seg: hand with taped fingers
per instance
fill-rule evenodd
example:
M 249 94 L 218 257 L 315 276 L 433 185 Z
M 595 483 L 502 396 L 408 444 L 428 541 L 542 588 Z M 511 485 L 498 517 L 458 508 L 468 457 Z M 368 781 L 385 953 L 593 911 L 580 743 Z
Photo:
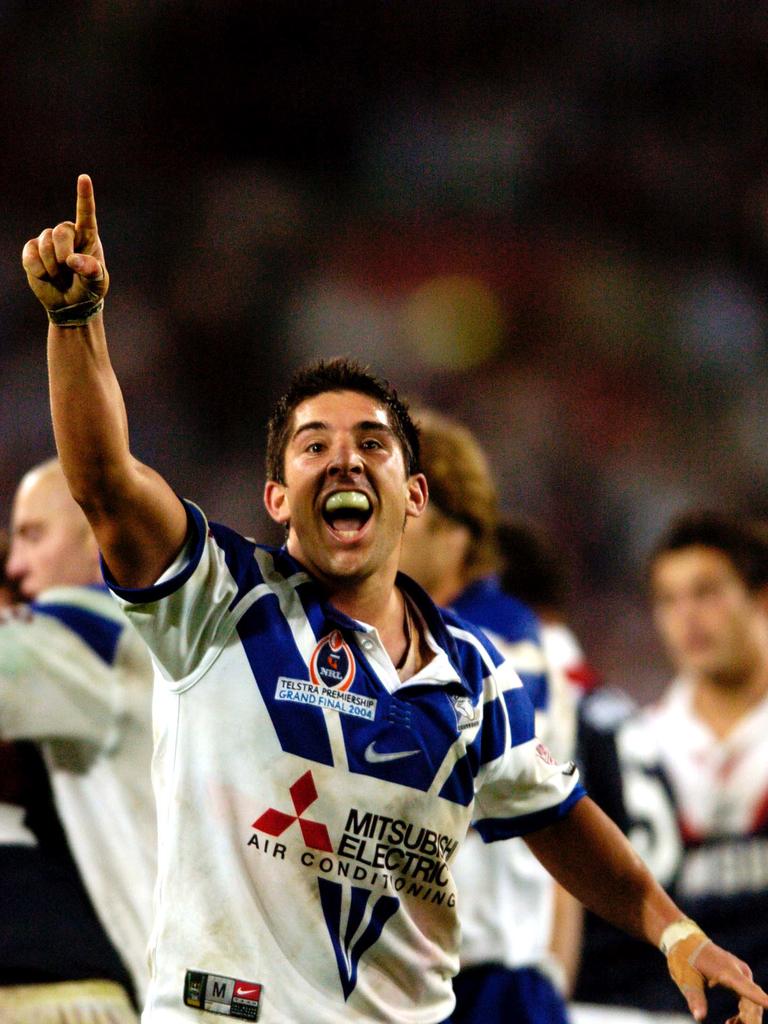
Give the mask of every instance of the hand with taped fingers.
M 752 974 L 748 965 L 712 942 L 703 931 L 694 926 L 690 933 L 672 944 L 667 953 L 667 961 L 670 974 L 685 998 L 692 1016 L 698 1021 L 704 1021 L 707 1011 L 706 989 L 719 985 L 730 989 L 740 996 L 737 1014 L 729 1019 L 725 1024 L 760 1024 L 763 1018 L 763 1008 L 768 1008 L 768 994 L 752 981 Z
M 64 221 L 51 228 L 46 229 L 36 238 L 29 240 L 23 248 L 22 263 L 31 289 L 48 312 L 52 322 L 65 326 L 79 325 L 100 311 L 109 286 L 109 278 L 98 233 L 94 192 L 90 176 L 83 174 L 78 177 L 75 221 Z

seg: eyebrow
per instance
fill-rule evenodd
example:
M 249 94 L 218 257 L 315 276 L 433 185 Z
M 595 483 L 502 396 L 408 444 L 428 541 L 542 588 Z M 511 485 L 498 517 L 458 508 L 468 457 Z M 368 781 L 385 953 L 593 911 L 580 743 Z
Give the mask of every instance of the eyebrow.
M 359 432 L 373 432 L 384 433 L 394 437 L 394 432 L 390 426 L 379 421 L 375 420 L 363 420 L 354 425 L 353 429 Z M 330 429 L 328 424 L 323 421 L 312 421 L 299 426 L 292 436 L 291 440 L 295 440 L 304 432 Z

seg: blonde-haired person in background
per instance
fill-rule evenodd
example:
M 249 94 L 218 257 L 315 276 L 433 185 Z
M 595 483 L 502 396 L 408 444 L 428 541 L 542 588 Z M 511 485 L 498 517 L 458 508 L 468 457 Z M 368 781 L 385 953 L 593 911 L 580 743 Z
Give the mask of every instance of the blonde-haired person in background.
M 478 441 L 465 426 L 431 409 L 415 410 L 421 436 L 422 466 L 430 487 L 430 504 L 423 517 L 407 524 L 400 567 L 424 587 L 437 603 L 450 607 L 466 619 L 481 627 L 518 673 L 536 710 L 536 733 L 560 761 L 574 757 L 575 701 L 562 674 L 552 671 L 544 656 L 538 619 L 530 607 L 501 589 L 498 571 L 501 567 L 497 543 L 498 499 L 490 465 Z M 457 1024 L 491 1024 L 512 1019 L 521 1024 L 554 1023 L 567 1020 L 565 998 L 568 982 L 562 960 L 553 953 L 553 939 L 567 932 L 576 942 L 581 908 L 569 895 L 562 894 L 561 920 L 553 930 L 556 884 L 520 838 L 486 845 L 477 832 L 471 830 L 455 862 L 462 930 L 461 970 L 454 983 L 458 1003 L 453 1017 Z

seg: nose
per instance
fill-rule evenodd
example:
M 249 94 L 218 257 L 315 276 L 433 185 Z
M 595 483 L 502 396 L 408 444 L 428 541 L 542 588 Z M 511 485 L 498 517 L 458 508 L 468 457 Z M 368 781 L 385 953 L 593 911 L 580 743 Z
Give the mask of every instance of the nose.
M 6 562 L 4 568 L 6 576 L 13 581 L 17 583 L 25 571 L 24 566 L 24 560 L 22 556 L 17 543 L 12 541 Z
M 364 466 L 362 456 L 353 444 L 345 442 L 339 442 L 333 449 L 327 468 L 328 475 L 335 477 L 348 475 L 357 476 L 363 472 Z

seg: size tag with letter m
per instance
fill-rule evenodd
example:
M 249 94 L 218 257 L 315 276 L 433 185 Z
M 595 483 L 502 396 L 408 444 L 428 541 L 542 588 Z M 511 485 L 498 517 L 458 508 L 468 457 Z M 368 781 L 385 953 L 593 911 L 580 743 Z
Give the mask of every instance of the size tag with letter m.
M 187 970 L 185 979 L 184 994 L 184 1004 L 197 1009 L 229 1016 L 248 1021 L 258 1021 L 263 988 L 262 984 L 204 972 Z

